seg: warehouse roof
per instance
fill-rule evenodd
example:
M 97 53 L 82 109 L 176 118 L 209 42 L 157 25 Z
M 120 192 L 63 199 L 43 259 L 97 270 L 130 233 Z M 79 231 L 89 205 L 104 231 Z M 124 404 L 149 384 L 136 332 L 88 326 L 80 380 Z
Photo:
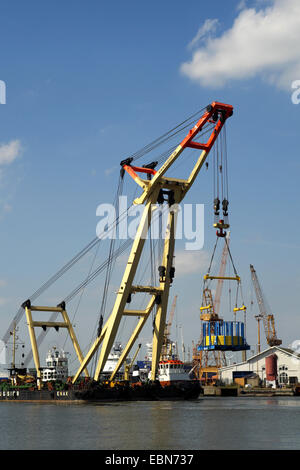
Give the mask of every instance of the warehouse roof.
M 220 368 L 220 370 L 224 370 L 229 369 L 234 366 L 238 366 L 244 364 L 245 364 L 262 355 L 265 355 L 266 352 L 274 353 L 276 350 L 281 351 L 290 355 L 296 357 L 300 359 L 300 354 L 291 349 L 282 347 L 274 346 L 273 346 L 261 352 L 250 357 L 245 361 L 226 366 Z

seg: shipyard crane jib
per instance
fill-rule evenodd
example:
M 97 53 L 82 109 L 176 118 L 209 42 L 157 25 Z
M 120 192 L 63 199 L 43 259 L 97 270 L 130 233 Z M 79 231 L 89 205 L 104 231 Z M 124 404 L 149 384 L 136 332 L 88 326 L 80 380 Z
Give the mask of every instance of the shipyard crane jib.
M 275 324 L 274 315 L 270 312 L 265 299 L 255 270 L 253 265 L 250 266 L 251 277 L 255 291 L 258 305 L 260 312 L 261 317 L 263 321 L 266 339 L 268 345 L 272 347 L 273 346 L 279 346 L 282 342 L 277 336 L 275 328 Z
M 140 167 L 132 166 L 130 159 L 121 162 L 122 169 L 126 171 L 143 190 L 141 196 L 135 199 L 134 204 L 144 204 L 144 208 L 119 289 L 118 289 L 114 306 L 110 315 L 73 378 L 73 384 L 97 351 L 102 342 L 102 345 L 94 376 L 94 380 L 98 380 L 114 342 L 123 316 L 136 316 L 139 320 L 110 378 L 112 380 L 127 357 L 145 323 L 155 306 L 157 308 L 154 321 L 153 336 L 153 347 L 151 373 L 151 380 L 155 380 L 160 357 L 165 327 L 170 286 L 173 280 L 175 268 L 173 264 L 178 203 L 182 201 L 193 184 L 207 157 L 226 121 L 233 113 L 233 106 L 217 102 L 213 102 L 207 107 L 199 120 L 158 170 L 150 167 Z M 161 264 L 159 268 L 159 286 L 146 286 L 134 285 L 134 280 L 151 222 L 153 207 L 165 201 L 169 204 L 169 210 Z M 165 176 L 165 174 L 175 162 L 187 147 L 202 151 L 187 179 L 181 179 Z M 145 310 L 131 310 L 125 307 L 132 295 L 139 292 L 150 294 L 150 299 Z M 194 140 L 208 123 L 212 123 L 212 129 L 205 143 Z M 147 179 L 143 179 L 137 173 L 147 174 Z

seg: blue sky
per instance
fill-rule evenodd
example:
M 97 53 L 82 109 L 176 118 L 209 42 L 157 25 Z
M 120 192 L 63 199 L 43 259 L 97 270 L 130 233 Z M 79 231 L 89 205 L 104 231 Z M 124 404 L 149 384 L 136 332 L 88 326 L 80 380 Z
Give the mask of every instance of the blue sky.
M 242 278 L 245 301 L 250 306 L 251 298 L 250 263 L 254 265 L 262 282 L 262 286 L 275 315 L 278 333 L 286 347 L 300 336 L 300 322 L 298 302 L 299 270 L 299 235 L 298 198 L 300 105 L 291 103 L 292 82 L 300 79 L 299 30 L 296 1 L 265 1 L 240 2 L 231 0 L 206 3 L 192 0 L 187 4 L 176 0 L 159 2 L 44 1 L 5 1 L 1 2 L 1 56 L 0 77 L 6 84 L 6 105 L 0 105 L 1 130 L 0 141 L 0 202 L 1 244 L 0 325 L 3 335 L 21 303 L 67 261 L 94 237 L 97 223 L 96 208 L 102 202 L 112 202 L 118 178 L 118 167 L 121 160 L 215 99 L 234 105 L 234 115 L 227 123 L 227 146 L 229 159 L 231 247 L 236 266 Z M 205 203 L 205 246 L 190 271 L 176 277 L 171 295 L 178 294 L 176 322 L 183 325 L 186 347 L 198 338 L 202 280 L 215 238 L 212 222 L 212 176 L 203 170 L 188 197 L 188 202 Z M 96 282 L 84 312 L 78 311 L 76 331 L 84 349 L 97 319 L 101 292 Z M 60 283 L 44 301 L 56 301 L 85 275 L 88 263 L 74 277 Z M 256 302 L 248 312 L 248 342 L 256 346 Z M 70 309 L 71 318 L 75 308 L 73 304 Z M 25 329 L 23 337 L 29 347 Z

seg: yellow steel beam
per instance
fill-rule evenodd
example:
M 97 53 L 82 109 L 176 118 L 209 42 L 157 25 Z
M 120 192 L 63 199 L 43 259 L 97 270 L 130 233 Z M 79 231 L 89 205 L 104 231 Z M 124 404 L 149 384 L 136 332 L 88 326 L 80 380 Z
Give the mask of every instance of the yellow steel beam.
M 158 188 L 158 186 L 163 187 L 164 183 L 163 176 L 165 173 L 181 154 L 184 148 L 179 144 L 166 161 L 153 177 L 148 186 L 144 191 L 141 196 L 135 199 L 134 204 L 138 205 L 139 204 L 144 204 L 147 200 L 151 198 L 152 192 Z
M 31 311 L 36 311 L 53 312 L 62 312 L 62 307 L 40 306 L 31 306 Z
M 32 324 L 33 327 L 49 327 L 68 328 L 68 326 L 63 322 L 58 322 L 40 321 L 33 321 Z
M 106 322 L 102 329 L 100 336 L 97 337 L 94 342 L 90 348 L 90 349 L 84 358 L 79 368 L 76 373 L 73 377 L 72 382 L 74 384 L 84 369 L 89 363 L 103 340 L 107 327 L 107 322 Z
M 151 221 L 152 209 L 152 205 L 156 203 L 158 195 L 159 187 L 157 190 L 152 193 L 144 209 L 131 250 L 114 306 L 111 314 L 107 322 L 107 329 L 105 334 L 96 369 L 94 379 L 97 381 L 103 369 L 115 339 L 119 326 L 129 295 L 131 292 L 132 285 L 148 232 Z
M 82 364 L 84 359 L 83 355 L 76 336 L 73 327 L 66 310 L 65 309 L 62 311 L 62 315 L 64 319 L 67 328 L 75 351 L 78 358 L 80 364 Z M 84 372 L 87 378 L 89 375 L 87 368 L 84 368 Z
M 139 320 L 126 346 L 122 352 L 122 353 L 116 366 L 115 369 L 111 375 L 110 380 L 112 381 L 119 370 L 123 363 L 125 363 L 126 359 L 132 348 L 139 334 L 147 320 L 155 304 L 155 300 L 156 298 L 154 295 L 150 300 L 146 309 L 145 310 L 144 314 Z
M 204 275 L 204 280 L 209 280 L 207 279 L 212 280 L 216 279 L 227 280 L 235 280 L 239 282 L 241 281 L 239 280 L 241 280 L 239 276 L 229 277 L 231 276 L 226 277 L 220 276 L 216 276 Z
M 128 316 L 146 316 L 147 314 L 147 312 L 143 310 L 124 310 L 123 315 Z
M 174 210 L 170 210 L 167 229 L 169 232 L 164 243 L 163 258 L 161 264 L 166 270 L 166 278 L 160 281 L 159 294 L 157 294 L 157 288 L 149 286 L 146 291 L 144 287 L 133 286 L 133 281 L 140 259 L 144 245 L 145 239 L 148 233 L 151 221 L 151 213 L 154 205 L 156 205 L 160 189 L 172 189 L 174 196 L 174 205 L 180 203 L 194 182 L 207 157 L 207 156 L 225 121 L 221 119 L 226 113 L 226 118 L 230 116 L 230 106 L 214 102 L 185 138 L 176 148 L 157 172 L 153 175 L 152 179 L 146 181 L 137 176 L 132 175 L 136 181 L 143 189 L 142 195 L 134 200 L 134 204 L 145 204 L 144 210 L 129 257 L 112 312 L 106 323 L 105 332 L 98 337 L 85 358 L 81 367 L 89 362 L 102 342 L 102 346 L 94 377 L 94 379 L 98 380 L 114 342 L 122 316 L 127 313 L 134 315 L 139 311 L 126 310 L 126 304 L 131 293 L 136 292 L 147 292 L 154 295 L 160 295 L 160 303 L 157 308 L 155 320 L 153 339 L 153 354 L 151 375 L 154 381 L 161 350 L 166 319 L 167 305 L 171 280 L 169 275 L 173 260 L 175 239 L 176 216 Z M 165 173 L 176 161 L 186 146 L 203 149 L 187 180 L 163 177 Z M 203 126 L 213 114 L 214 110 L 219 115 L 219 120 L 207 144 L 198 144 L 190 140 L 201 130 Z M 145 322 L 147 315 L 140 315 L 139 323 L 129 342 L 128 347 L 132 346 L 136 331 L 141 329 Z M 74 379 L 80 375 L 78 371 Z
M 239 307 L 236 307 L 232 310 L 235 312 L 239 311 L 243 311 L 247 309 L 245 305 L 242 305 L 244 306 L 237 308 Z
M 163 289 L 159 287 L 147 286 L 136 285 L 131 287 L 131 292 L 134 293 L 147 293 L 151 294 L 158 295 L 162 293 Z
M 158 306 L 154 326 L 153 338 L 152 357 L 151 376 L 151 380 L 155 380 L 157 370 L 161 352 L 163 341 L 165 327 L 170 285 L 171 281 L 169 276 L 166 276 L 165 280 L 160 282 L 160 286 L 163 290 L 161 297 L 161 302 Z M 173 265 L 174 250 L 175 244 L 176 223 L 177 219 L 177 211 L 170 210 L 168 216 L 167 227 L 167 231 L 164 244 L 162 266 L 165 266 L 166 273 L 169 273 Z M 174 193 L 175 202 L 177 203 L 178 193 Z
M 66 311 L 62 306 L 58 307 L 38 306 L 25 306 L 25 310 L 29 332 L 34 361 L 37 373 L 38 385 L 39 389 L 41 385 L 40 382 L 40 361 L 37 343 L 34 328 L 38 327 L 59 328 L 67 328 L 72 342 L 80 364 L 82 364 L 83 360 L 83 356 L 78 342 L 73 328 Z M 37 321 L 34 321 L 32 317 L 32 311 L 47 312 L 59 312 L 63 317 L 64 322 Z M 88 371 L 85 367 L 84 372 L 86 376 L 89 376 Z
M 40 362 L 37 343 L 34 329 L 32 316 L 31 312 L 31 308 L 30 308 L 26 306 L 25 308 L 25 312 L 28 326 L 29 333 L 33 355 L 34 362 L 36 370 L 37 376 L 37 383 L 39 389 L 41 386 L 40 379 L 41 375 L 40 366 Z
M 210 305 L 200 307 L 201 312 L 203 310 L 211 309 L 212 307 L 212 305 L 208 304 Z

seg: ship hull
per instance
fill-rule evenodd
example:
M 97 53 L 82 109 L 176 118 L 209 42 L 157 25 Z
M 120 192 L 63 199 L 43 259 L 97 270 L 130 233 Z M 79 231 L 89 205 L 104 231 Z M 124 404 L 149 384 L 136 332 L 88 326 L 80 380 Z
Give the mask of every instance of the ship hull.
M 198 398 L 201 391 L 201 387 L 198 382 L 191 381 L 185 384 L 181 383 L 163 386 L 157 382 L 144 384 L 139 383 L 135 384 L 118 384 L 113 387 L 106 386 L 96 383 L 92 383 L 85 387 L 81 388 L 71 388 L 62 391 L 50 390 L 30 390 L 14 388 L 0 393 L 0 402 L 36 402 L 55 403 L 77 402 L 86 403 L 90 402 L 131 401 L 148 401 L 171 400 L 189 400 Z

